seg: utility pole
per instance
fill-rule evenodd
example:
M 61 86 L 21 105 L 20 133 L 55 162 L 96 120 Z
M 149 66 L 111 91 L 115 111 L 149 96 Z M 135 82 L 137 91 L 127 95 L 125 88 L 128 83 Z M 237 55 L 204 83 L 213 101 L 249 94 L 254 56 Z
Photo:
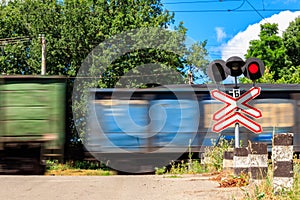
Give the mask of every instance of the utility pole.
M 189 85 L 193 84 L 193 75 L 191 70 L 189 70 L 188 73 L 188 84 L 191 84 Z
M 46 40 L 44 34 L 40 34 L 40 36 L 42 47 L 42 55 L 41 70 L 41 75 L 46 75 Z

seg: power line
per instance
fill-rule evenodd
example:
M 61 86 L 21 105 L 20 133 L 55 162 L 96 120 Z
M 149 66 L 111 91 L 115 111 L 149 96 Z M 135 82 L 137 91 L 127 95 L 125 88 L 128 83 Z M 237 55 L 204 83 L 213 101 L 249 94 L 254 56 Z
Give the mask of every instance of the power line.
M 10 44 L 16 44 L 30 41 L 31 38 L 30 37 L 26 37 L 20 36 L 22 37 L 5 38 L 0 38 L 0 46 L 4 46 Z
M 17 37 L 5 38 L 0 38 L 0 41 L 6 41 L 21 40 L 26 39 L 27 40 L 31 38 L 27 36 L 19 36 L 21 37 Z
M 235 11 L 239 9 L 244 5 L 245 1 L 246 0 L 243 0 L 241 4 L 237 7 L 233 9 L 228 10 L 230 11 Z
M 191 4 L 206 3 L 215 3 L 230 2 L 240 2 L 244 0 L 203 0 L 201 1 L 190 1 L 174 2 L 166 2 L 162 4 L 166 5 L 170 5 L 185 4 Z
M 247 0 L 245 0 L 252 8 L 263 20 L 266 20 L 256 8 Z
M 254 9 L 256 10 L 250 9 L 238 10 L 234 10 L 226 9 L 228 10 L 220 9 L 202 10 L 169 10 L 167 11 L 178 13 L 200 13 L 217 12 L 254 12 L 252 11 L 259 12 L 279 12 L 288 10 L 292 12 L 299 11 L 300 11 L 300 8 L 295 8 L 291 9 L 288 8 L 284 9 Z

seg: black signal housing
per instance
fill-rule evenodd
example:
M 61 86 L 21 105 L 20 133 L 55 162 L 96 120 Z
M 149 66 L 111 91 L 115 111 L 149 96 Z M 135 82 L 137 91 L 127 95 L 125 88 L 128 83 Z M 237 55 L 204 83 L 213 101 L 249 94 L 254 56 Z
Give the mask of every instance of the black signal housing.
M 239 76 L 243 73 L 242 68 L 243 67 L 245 63 L 240 57 L 236 56 L 233 56 L 229 58 L 226 62 L 226 67 L 225 69 L 227 74 L 232 76 L 235 77 Z
M 226 79 L 228 75 L 225 70 L 226 66 L 225 65 L 225 61 L 221 60 L 214 60 L 209 64 L 207 69 L 207 73 L 210 79 L 215 82 L 220 82 Z
M 263 76 L 265 69 L 265 67 L 263 61 L 257 58 L 249 58 L 248 60 L 247 58 L 245 65 L 243 67 L 243 72 L 244 76 L 253 81 L 258 79 Z

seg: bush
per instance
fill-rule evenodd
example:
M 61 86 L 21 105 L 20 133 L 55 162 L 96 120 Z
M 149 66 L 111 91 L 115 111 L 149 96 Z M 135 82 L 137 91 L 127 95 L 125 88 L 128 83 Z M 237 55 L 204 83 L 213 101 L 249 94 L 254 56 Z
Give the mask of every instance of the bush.
M 224 151 L 228 151 L 232 149 L 232 147 L 233 141 L 229 141 L 224 139 L 225 138 L 221 138 L 217 144 L 215 143 L 217 142 L 213 141 L 213 147 L 207 147 L 205 150 L 204 154 L 204 158 L 203 162 L 209 171 L 212 172 L 216 171 L 219 172 L 223 170 L 223 159 Z

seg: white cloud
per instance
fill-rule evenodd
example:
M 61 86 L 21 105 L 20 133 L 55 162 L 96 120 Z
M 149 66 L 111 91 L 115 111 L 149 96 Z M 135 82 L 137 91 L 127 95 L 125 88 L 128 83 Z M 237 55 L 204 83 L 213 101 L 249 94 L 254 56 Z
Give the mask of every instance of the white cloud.
M 283 11 L 278 14 L 274 14 L 274 15 L 261 21 L 258 23 L 251 25 L 249 25 L 245 31 L 240 32 L 231 39 L 225 44 L 222 45 L 221 48 L 222 59 L 225 60 L 232 56 L 238 56 L 244 58 L 244 56 L 247 52 L 247 50 L 249 46 L 249 42 L 252 40 L 257 39 L 259 38 L 260 28 L 260 24 L 263 24 L 267 22 L 272 23 L 276 23 L 278 24 L 279 34 L 282 34 L 283 31 L 285 31 L 291 21 L 295 20 L 296 17 L 300 16 L 300 11 L 294 12 L 287 11 Z
M 217 36 L 217 41 L 220 42 L 225 38 L 226 38 L 227 35 L 226 34 L 223 27 L 216 27 L 215 29 Z

